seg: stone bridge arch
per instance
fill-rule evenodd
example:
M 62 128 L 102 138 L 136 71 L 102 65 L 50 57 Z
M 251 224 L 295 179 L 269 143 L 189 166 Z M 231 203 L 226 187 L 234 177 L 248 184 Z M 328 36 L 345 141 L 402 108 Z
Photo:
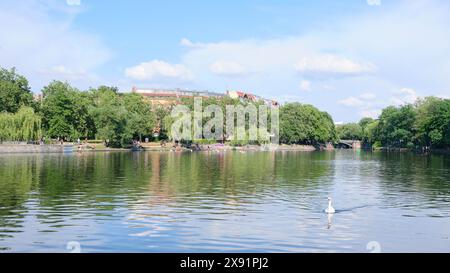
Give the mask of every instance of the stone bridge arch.
M 361 141 L 357 140 L 340 140 L 337 145 L 338 147 L 348 149 L 361 149 L 362 145 L 361 146 Z

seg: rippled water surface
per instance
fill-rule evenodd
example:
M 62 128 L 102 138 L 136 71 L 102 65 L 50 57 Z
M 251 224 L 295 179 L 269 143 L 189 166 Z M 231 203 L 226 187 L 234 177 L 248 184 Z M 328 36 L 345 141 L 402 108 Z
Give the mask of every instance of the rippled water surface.
M 68 252 L 68 242 L 78 242 L 84 252 L 369 252 L 367 246 L 370 241 L 383 252 L 450 252 L 450 157 L 438 155 L 393 154 L 346 151 L 329 152 L 287 152 L 161 153 L 102 153 L 63 155 L 0 155 L 0 252 Z M 337 213 L 330 218 L 322 211 L 327 205 L 327 196 L 332 196 Z

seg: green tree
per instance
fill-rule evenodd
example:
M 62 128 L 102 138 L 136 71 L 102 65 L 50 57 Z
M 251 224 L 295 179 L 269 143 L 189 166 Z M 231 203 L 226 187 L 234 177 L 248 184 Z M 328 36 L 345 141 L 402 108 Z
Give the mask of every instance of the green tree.
M 375 121 L 373 118 L 369 117 L 364 117 L 366 118 L 362 118 L 358 123 L 360 127 L 364 130 L 367 126 Z
M 127 113 L 126 109 L 122 104 L 118 93 L 118 89 L 114 87 L 100 86 L 99 88 L 90 90 L 93 102 L 89 108 L 89 112 L 92 117 L 93 118 L 96 130 L 96 138 L 106 140 L 111 146 L 120 147 L 128 141 L 122 139 L 126 124 Z
M 151 105 L 144 100 L 143 96 L 133 93 L 124 94 L 122 98 L 124 106 L 127 112 L 126 124 L 125 128 L 124 137 L 129 139 L 134 138 L 138 138 L 142 141 L 142 136 L 151 136 L 156 125 L 156 113 L 151 110 Z
M 166 107 L 158 106 L 153 108 L 154 114 L 155 112 L 156 123 L 155 128 L 159 128 L 159 139 L 170 139 L 170 130 L 172 123 L 173 125 L 173 120 L 170 115 L 170 111 L 171 110 Z
M 75 139 L 81 137 L 89 137 L 93 132 L 93 121 L 88 112 L 88 107 L 90 103 L 89 95 L 82 93 L 65 82 L 54 81 L 44 88 L 43 93 L 44 98 L 41 109 L 43 117 L 43 126 L 48 136 L 53 137 L 58 137 Z
M 417 134 L 416 136 L 421 145 L 426 146 L 438 147 L 439 148 L 450 147 L 450 100 L 432 97 L 428 97 L 420 100 L 416 103 L 417 113 L 417 118 L 416 122 Z
M 362 134 L 362 136 L 361 140 L 365 143 L 372 144 L 373 137 L 374 131 L 377 126 L 378 123 L 374 119 L 369 117 L 365 117 L 360 120 L 358 124 L 361 128 Z
M 113 147 L 125 147 L 131 144 L 133 139 L 141 139 L 145 136 L 151 136 L 157 123 L 157 111 L 152 111 L 151 104 L 145 101 L 144 97 L 138 94 L 119 94 L 118 89 L 114 87 L 100 86 L 99 88 L 90 90 L 89 93 L 93 104 L 89 108 L 89 112 L 93 119 L 97 139 L 101 139 L 105 140 Z
M 323 143 L 336 140 L 336 133 L 334 128 L 334 124 L 331 118 L 328 114 L 321 112 L 316 108 L 310 105 L 306 105 L 298 103 L 289 103 L 280 108 L 280 139 L 282 143 L 316 144 Z
M 366 125 L 363 130 L 363 142 L 371 145 L 375 144 L 378 139 L 377 138 L 378 134 L 379 122 L 378 120 L 374 120 L 374 121 Z M 374 145 L 377 146 L 379 145 Z
M 415 128 L 416 112 L 412 104 L 409 104 L 398 107 L 391 106 L 384 109 L 379 119 L 376 139 L 380 141 L 383 146 L 388 147 L 400 147 L 402 148 L 414 146 L 416 129 Z
M 15 68 L 8 70 L 0 67 L 0 112 L 5 112 L 16 113 L 21 106 L 31 106 L 33 102 L 33 98 L 27 79 L 23 76 L 17 74 Z
M 17 113 L 0 113 L 0 141 L 28 141 L 37 140 L 42 137 L 41 124 L 41 117 L 35 114 L 34 110 L 30 107 L 22 106 Z
M 322 122 L 321 126 L 324 127 L 324 134 L 328 136 L 325 139 L 326 142 L 331 142 L 335 143 L 338 139 L 338 135 L 336 129 L 336 125 L 335 127 L 334 121 L 329 113 L 325 112 L 321 112 L 323 121 Z
M 348 140 L 362 140 L 363 136 L 363 130 L 361 126 L 357 123 L 347 123 L 349 124 L 345 124 L 336 126 L 336 130 L 339 138 L 341 139 Z

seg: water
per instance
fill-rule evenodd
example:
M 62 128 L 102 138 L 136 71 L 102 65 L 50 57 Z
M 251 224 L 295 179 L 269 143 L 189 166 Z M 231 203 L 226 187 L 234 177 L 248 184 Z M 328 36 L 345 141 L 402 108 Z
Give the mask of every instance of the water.
M 0 252 L 69 252 L 73 245 L 83 252 L 369 252 L 368 244 L 383 252 L 450 252 L 450 156 L 342 151 L 329 152 L 251 152 L 243 154 L 236 152 L 212 153 L 103 153 L 60 155 L 0 155 Z M 332 196 L 338 213 L 331 217 L 322 212 L 327 205 L 327 196 Z

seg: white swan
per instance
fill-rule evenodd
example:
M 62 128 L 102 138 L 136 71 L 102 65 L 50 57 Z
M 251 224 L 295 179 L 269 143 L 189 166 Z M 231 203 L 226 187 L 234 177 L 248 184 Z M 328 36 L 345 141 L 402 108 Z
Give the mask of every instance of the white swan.
M 335 213 L 335 209 L 333 208 L 331 202 L 332 204 L 332 200 L 331 197 L 328 197 L 328 206 L 326 210 L 325 208 L 325 212 L 329 214 L 333 214 Z

